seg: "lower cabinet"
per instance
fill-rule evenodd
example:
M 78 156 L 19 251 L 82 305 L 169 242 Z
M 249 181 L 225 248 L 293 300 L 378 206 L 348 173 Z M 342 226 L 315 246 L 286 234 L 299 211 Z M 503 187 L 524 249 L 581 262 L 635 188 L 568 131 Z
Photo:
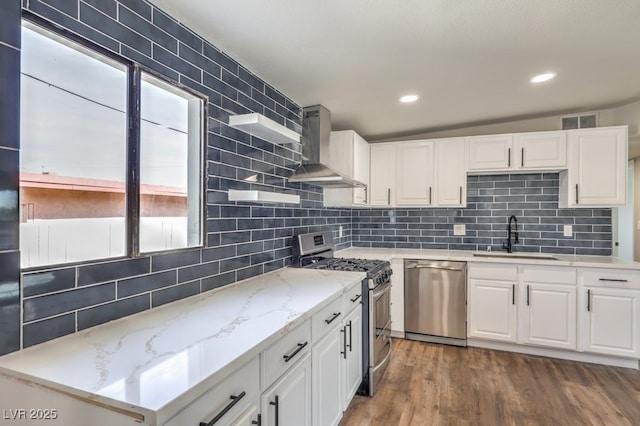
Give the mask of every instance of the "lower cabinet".
M 480 264 L 468 264 L 468 336 L 507 342 L 517 342 L 517 308 L 516 291 L 517 267 L 512 265 Z
M 336 327 L 331 332 L 315 345 L 312 351 L 313 381 L 313 425 L 337 425 L 342 417 L 341 380 L 342 358 L 344 342 L 344 328 Z
M 311 366 L 311 356 L 307 354 L 261 395 L 262 426 L 310 426 L 312 422 L 311 409 L 311 385 L 312 381 Z
M 256 402 L 247 409 L 236 418 L 231 424 L 233 426 L 251 426 L 255 425 L 260 426 L 262 422 L 261 419 L 261 415 L 259 411 L 259 404 L 260 403 Z
M 524 293 L 521 298 L 520 307 L 522 311 L 522 342 L 527 344 L 574 350 L 577 349 L 577 330 L 576 305 L 577 301 L 576 272 L 575 268 L 524 266 L 522 270 L 522 289 Z
M 596 353 L 640 358 L 640 290 L 635 290 L 589 286 L 584 288 L 586 300 L 584 308 L 586 312 L 585 323 L 585 351 Z
M 348 345 L 345 345 L 343 359 L 343 378 L 341 381 L 341 392 L 342 397 L 341 406 L 343 411 L 346 410 L 349 404 L 356 393 L 362 381 L 362 372 L 363 368 L 362 363 L 362 345 L 363 341 L 362 330 L 362 308 L 360 304 L 359 306 L 346 316 L 343 323 Z

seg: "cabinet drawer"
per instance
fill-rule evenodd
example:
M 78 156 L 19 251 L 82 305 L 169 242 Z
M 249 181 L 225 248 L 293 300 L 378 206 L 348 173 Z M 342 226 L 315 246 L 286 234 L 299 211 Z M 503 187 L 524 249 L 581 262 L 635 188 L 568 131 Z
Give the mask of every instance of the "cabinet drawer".
M 363 296 L 362 292 L 363 290 L 362 283 L 358 283 L 360 284 L 355 285 L 349 289 L 344 293 L 344 305 L 345 315 L 361 304 Z
M 312 335 L 313 333 L 313 342 L 316 342 L 330 330 L 336 327 L 341 321 L 345 314 L 342 297 L 338 297 L 313 316 Z
M 473 279 L 498 280 L 505 281 L 513 281 L 517 280 L 517 275 L 518 269 L 517 265 L 495 264 L 488 264 L 470 263 L 468 266 L 468 278 Z
M 576 284 L 576 275 L 577 277 L 576 269 L 568 267 L 550 267 L 546 266 L 542 267 L 528 266 L 523 267 L 523 278 L 525 282 L 545 283 L 552 284 Z
M 215 424 L 229 424 L 259 399 L 259 361 L 257 356 L 202 395 L 166 423 L 165 426 L 172 426 L 197 425 L 201 422 L 208 423 L 218 415 L 220 420 Z
M 625 288 L 633 288 L 640 289 L 640 270 L 625 270 L 603 269 L 582 269 L 583 281 L 584 285 L 591 285 L 612 287 Z
M 306 354 L 310 352 L 311 344 L 311 324 L 310 320 L 306 320 L 305 322 L 287 334 L 261 353 L 261 366 L 262 390 L 266 389 L 291 366 L 293 365 Z

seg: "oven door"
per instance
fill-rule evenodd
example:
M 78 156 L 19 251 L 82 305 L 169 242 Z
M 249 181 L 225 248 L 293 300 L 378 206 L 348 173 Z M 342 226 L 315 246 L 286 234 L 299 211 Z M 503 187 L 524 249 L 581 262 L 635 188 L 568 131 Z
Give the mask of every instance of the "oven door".
M 371 311 L 370 320 L 370 333 L 372 345 L 372 367 L 379 365 L 387 356 L 390 351 L 390 326 L 391 322 L 390 317 L 390 297 L 391 283 L 389 282 L 378 286 L 372 290 L 370 307 Z

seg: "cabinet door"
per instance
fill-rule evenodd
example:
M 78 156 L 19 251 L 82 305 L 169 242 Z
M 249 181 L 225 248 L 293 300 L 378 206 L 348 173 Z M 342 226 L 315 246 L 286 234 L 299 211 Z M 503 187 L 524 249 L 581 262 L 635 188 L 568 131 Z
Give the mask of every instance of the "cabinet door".
M 343 382 L 344 386 L 342 394 L 343 398 L 342 405 L 342 409 L 346 410 L 362 381 L 362 345 L 363 341 L 362 337 L 362 307 L 360 305 L 345 317 L 344 322 L 346 342 L 346 354 L 343 358 L 345 369 Z
M 313 389 L 312 393 L 314 402 L 312 406 L 313 412 L 313 425 L 337 425 L 342 416 L 341 385 L 341 354 L 343 350 L 344 338 L 343 340 L 344 331 L 342 327 L 333 327 L 329 334 L 314 346 L 312 352 L 312 364 L 313 376 L 312 381 Z
M 523 339 L 525 343 L 530 344 L 576 350 L 576 287 L 569 285 L 548 284 L 531 282 L 525 282 L 523 308 L 524 335 Z
M 370 205 L 375 206 L 390 206 L 394 204 L 393 197 L 395 197 L 395 167 L 396 149 L 394 144 L 372 144 L 370 147 L 370 184 L 369 193 Z
M 354 133 L 354 162 L 353 167 L 354 173 L 353 175 L 355 179 L 369 186 L 370 168 L 370 151 L 369 144 L 360 136 Z M 357 205 L 366 205 L 368 202 L 368 195 L 369 187 L 365 188 L 353 188 L 353 203 Z
M 585 351 L 613 355 L 636 358 L 640 357 L 640 324 L 639 309 L 640 291 L 636 290 L 604 288 L 600 287 L 586 287 L 586 304 Z
M 396 191 L 395 204 L 399 206 L 429 206 L 433 204 L 433 199 L 434 153 L 434 142 L 414 141 L 414 142 L 399 144 L 396 149 Z
M 513 135 L 492 135 L 490 136 L 480 136 L 467 139 L 467 162 L 469 171 L 490 171 L 509 170 L 513 164 L 512 155 L 513 139 Z
M 297 364 L 288 371 L 266 391 L 262 394 L 261 403 L 262 418 L 264 426 L 310 426 L 312 417 L 311 408 L 311 366 L 310 355 L 306 354 Z
M 442 207 L 455 207 L 466 206 L 466 168 L 465 159 L 465 139 L 454 139 L 440 140 L 435 142 L 436 159 L 435 164 L 436 173 L 435 182 L 435 193 L 436 197 L 434 205 Z
M 623 206 L 626 202 L 627 139 L 627 126 L 623 127 L 585 129 L 569 131 L 568 141 L 569 147 L 569 169 L 566 181 L 561 175 L 561 195 L 559 200 L 561 207 Z
M 528 169 L 540 170 L 551 169 L 559 170 L 567 167 L 567 139 L 566 132 L 538 132 L 534 133 L 527 133 L 516 136 L 516 140 L 514 156 L 516 168 L 525 170 Z
M 469 279 L 469 327 L 468 333 L 469 337 L 475 337 L 501 341 L 515 342 L 517 337 L 517 310 L 515 296 L 515 282 L 507 282 L 488 280 Z

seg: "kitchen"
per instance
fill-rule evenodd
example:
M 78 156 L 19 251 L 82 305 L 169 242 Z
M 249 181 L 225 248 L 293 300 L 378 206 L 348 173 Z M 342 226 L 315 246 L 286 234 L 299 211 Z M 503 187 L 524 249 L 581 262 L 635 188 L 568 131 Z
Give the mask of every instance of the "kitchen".
M 287 183 L 287 178 L 300 166 L 303 147 L 293 144 L 274 145 L 228 125 L 229 117 L 258 111 L 298 134 L 302 131 L 302 105 L 288 98 L 289 92 L 260 79 L 267 69 L 247 67 L 179 23 L 174 17 L 143 1 L 33 1 L 13 1 L 3 4 L 1 46 L 3 82 L 2 163 L 3 182 L 0 259 L 3 288 L 2 330 L 2 353 L 10 353 L 138 313 L 235 282 L 278 270 L 291 263 L 291 241 L 294 234 L 327 230 L 333 231 L 337 250 L 358 247 L 485 250 L 480 228 L 469 246 L 453 233 L 453 225 L 479 226 L 472 208 L 333 208 L 325 208 L 322 188 L 304 184 Z M 25 18 L 54 32 L 53 23 L 67 36 L 69 31 L 109 52 L 145 66 L 166 79 L 174 81 L 209 97 L 206 199 L 206 239 L 202 247 L 95 262 L 85 260 L 32 267 L 23 272 L 19 228 L 22 222 L 18 193 L 20 141 L 20 20 L 24 10 Z M 611 211 L 609 207 L 563 210 L 562 225 L 574 226 L 575 238 L 552 236 L 561 253 L 611 255 Z M 544 188 L 543 193 L 526 195 L 554 196 L 560 192 L 560 176 L 552 173 L 536 173 L 531 176 L 501 173 L 468 176 L 466 204 L 489 201 L 469 199 L 490 188 L 511 190 L 508 195 L 496 193 L 490 201 L 498 204 L 521 201 L 496 198 L 513 196 L 531 180 L 534 188 Z M 401 137 L 379 138 L 375 141 L 425 139 L 541 131 L 560 130 L 560 113 L 527 119 L 522 116 L 500 123 L 470 126 L 445 132 L 407 132 Z M 629 124 L 629 146 L 635 146 L 633 136 L 637 133 L 638 105 L 633 102 L 602 109 L 598 115 L 602 126 Z M 251 189 L 301 198 L 298 207 L 284 202 L 274 205 L 228 201 L 229 190 L 245 191 Z M 333 129 L 356 129 L 359 133 L 384 135 L 384 130 L 346 127 L 338 105 L 327 104 L 333 113 Z M 556 216 L 557 207 L 541 208 L 542 200 L 533 214 L 546 218 Z M 519 220 L 524 232 L 543 232 L 526 228 L 535 225 L 522 220 L 527 214 L 523 206 Z M 490 237 L 497 251 L 506 231 L 502 230 Z M 528 239 L 537 237 L 524 233 L 522 244 L 513 251 L 528 247 Z M 585 105 L 573 106 L 570 114 L 584 111 Z M 387 202 L 388 193 L 382 191 L 381 202 Z M 483 210 L 504 210 L 499 206 L 490 206 Z M 499 215 L 506 228 L 507 214 Z M 397 134 L 412 128 L 408 125 Z

